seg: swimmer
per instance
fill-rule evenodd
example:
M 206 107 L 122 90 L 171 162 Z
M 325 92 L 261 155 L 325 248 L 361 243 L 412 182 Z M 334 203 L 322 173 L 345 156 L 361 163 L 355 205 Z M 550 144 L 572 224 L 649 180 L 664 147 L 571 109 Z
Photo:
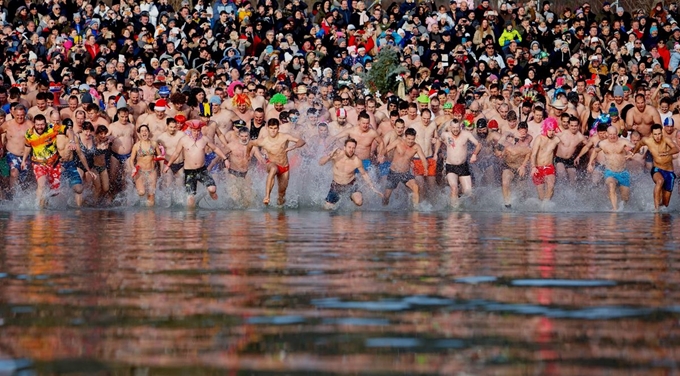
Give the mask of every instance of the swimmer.
M 576 158 L 576 149 L 581 145 L 586 144 L 586 139 L 580 131 L 580 120 L 574 116 L 568 116 L 568 125 L 566 128 L 567 132 L 564 132 L 561 137 L 561 141 L 558 145 L 556 150 L 554 163 L 556 168 L 557 177 L 561 179 L 568 179 L 569 183 L 573 186 L 575 185 L 577 176 L 576 173 L 576 166 L 575 162 Z
M 356 181 L 356 169 L 372 190 L 382 195 L 374 186 L 360 159 L 354 153 L 357 146 L 357 141 L 351 138 L 345 139 L 344 149 L 335 149 L 329 154 L 320 159 L 319 165 L 323 166 L 332 160 L 333 166 L 333 180 L 331 184 L 330 190 L 326 198 L 325 209 L 333 209 L 340 199 L 343 194 L 349 194 L 352 202 L 357 206 L 363 206 L 363 197 Z
M 395 151 L 389 173 L 387 177 L 387 183 L 383 198 L 383 205 L 388 205 L 390 197 L 393 191 L 401 182 L 412 191 L 412 202 L 414 206 L 420 202 L 419 189 L 414 176 L 410 171 L 413 158 L 416 154 L 423 161 L 425 170 L 428 168 L 427 164 L 428 162 L 422 149 L 416 142 L 416 132 L 413 128 L 405 129 L 404 138 L 398 138 L 387 148 L 386 152 Z
M 260 138 L 249 143 L 247 150 L 248 155 L 254 146 L 266 152 L 267 158 L 263 160 L 259 158 L 260 162 L 265 164 L 268 174 L 266 182 L 266 189 L 263 201 L 264 205 L 269 205 L 271 192 L 274 185 L 274 178 L 276 177 L 278 184 L 278 205 L 285 205 L 285 196 L 289 180 L 289 171 L 290 167 L 288 159 L 288 152 L 300 148 L 305 145 L 305 141 L 292 135 L 279 132 L 279 119 L 273 118 L 267 122 L 268 137 Z M 289 142 L 295 143 L 295 145 L 289 147 Z
M 472 181 L 469 163 L 475 163 L 477 160 L 477 156 L 481 150 L 482 146 L 470 131 L 462 129 L 461 122 L 451 121 L 446 129 L 442 134 L 440 138 L 441 142 L 446 145 L 446 161 L 445 168 L 446 178 L 450 188 L 450 197 L 452 206 L 456 206 L 459 198 L 459 186 L 460 184 L 462 194 L 467 195 L 471 194 L 472 188 Z M 468 161 L 468 143 L 475 147 Z
M 556 149 L 561 141 L 559 137 L 555 134 L 558 128 L 556 118 L 548 117 L 543 123 L 541 134 L 534 140 L 532 150 L 531 159 L 531 174 L 533 182 L 536 187 L 539 199 L 544 202 L 548 201 L 553 197 L 555 182 L 555 167 L 553 163 Z
M 646 146 L 653 159 L 653 165 L 651 173 L 655 186 L 653 195 L 655 211 L 658 211 L 661 205 L 668 207 L 676 177 L 673 171 L 672 157 L 680 151 L 677 145 L 671 140 L 663 136 L 663 130 L 661 124 L 654 124 L 651 128 L 651 137 L 643 137 L 636 145 L 632 152 L 635 154 L 641 147 Z
M 607 139 L 597 143 L 590 157 L 588 165 L 588 171 L 592 172 L 594 168 L 593 164 L 598 153 L 602 152 L 605 157 L 604 164 L 605 168 L 604 177 L 613 211 L 619 209 L 616 188 L 619 187 L 622 203 L 625 204 L 629 200 L 630 194 L 630 174 L 626 167 L 627 154 L 635 147 L 629 141 L 619 138 L 617 126 L 610 126 L 607 130 Z

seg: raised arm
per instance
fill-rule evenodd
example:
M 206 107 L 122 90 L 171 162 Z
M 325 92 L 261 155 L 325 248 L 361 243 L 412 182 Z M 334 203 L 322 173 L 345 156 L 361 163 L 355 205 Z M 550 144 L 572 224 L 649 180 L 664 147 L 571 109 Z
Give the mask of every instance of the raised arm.
M 319 165 L 322 166 L 326 164 L 334 158 L 337 153 L 340 149 L 335 149 L 330 153 L 323 156 L 319 161 Z

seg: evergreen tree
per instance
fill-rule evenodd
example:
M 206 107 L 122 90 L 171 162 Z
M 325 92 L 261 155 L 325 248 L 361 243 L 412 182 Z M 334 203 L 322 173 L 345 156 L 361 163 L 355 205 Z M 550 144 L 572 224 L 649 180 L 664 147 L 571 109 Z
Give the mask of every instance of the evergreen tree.
M 396 92 L 399 84 L 397 77 L 408 70 L 400 64 L 399 56 L 395 47 L 383 47 L 375 57 L 373 61 L 371 70 L 367 71 L 362 76 L 363 82 L 371 93 L 383 95 L 389 92 Z

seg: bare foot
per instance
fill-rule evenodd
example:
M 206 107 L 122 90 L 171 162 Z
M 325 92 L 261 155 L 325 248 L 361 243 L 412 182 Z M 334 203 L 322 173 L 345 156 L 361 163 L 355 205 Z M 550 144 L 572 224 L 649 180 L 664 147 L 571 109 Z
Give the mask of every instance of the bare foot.
M 277 201 L 277 204 L 280 206 L 284 205 L 286 201 L 287 200 L 283 197 L 279 197 Z
M 263 203 L 265 205 L 269 205 L 270 201 L 271 200 L 267 197 L 268 198 L 264 198 Z
M 211 198 L 211 199 L 216 200 L 218 199 L 218 196 L 216 192 L 211 192 L 213 193 L 209 193 L 209 194 Z
M 387 206 L 389 203 L 389 198 L 384 197 L 382 200 L 382 204 L 383 206 Z

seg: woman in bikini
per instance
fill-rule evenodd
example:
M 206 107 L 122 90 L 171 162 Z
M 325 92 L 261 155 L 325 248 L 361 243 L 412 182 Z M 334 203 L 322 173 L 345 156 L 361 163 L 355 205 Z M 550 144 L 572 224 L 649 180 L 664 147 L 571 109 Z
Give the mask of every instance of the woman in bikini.
M 108 194 L 110 188 L 108 170 L 111 155 L 110 148 L 110 139 L 107 135 L 108 131 L 107 127 L 98 125 L 96 135 L 94 127 L 90 122 L 85 122 L 82 127 L 83 131 L 79 136 L 79 146 L 84 155 L 90 170 L 95 173 L 94 179 L 88 175 L 84 177 L 86 182 L 91 182 L 94 187 L 94 193 L 97 200 Z M 80 170 L 88 170 L 81 167 Z
M 133 145 L 129 162 L 138 195 L 141 197 L 147 196 L 147 206 L 153 206 L 155 203 L 155 192 L 157 180 L 157 161 L 162 159 L 160 150 L 156 142 L 150 140 L 150 131 L 148 125 L 142 125 L 138 127 L 137 132 L 139 141 Z

